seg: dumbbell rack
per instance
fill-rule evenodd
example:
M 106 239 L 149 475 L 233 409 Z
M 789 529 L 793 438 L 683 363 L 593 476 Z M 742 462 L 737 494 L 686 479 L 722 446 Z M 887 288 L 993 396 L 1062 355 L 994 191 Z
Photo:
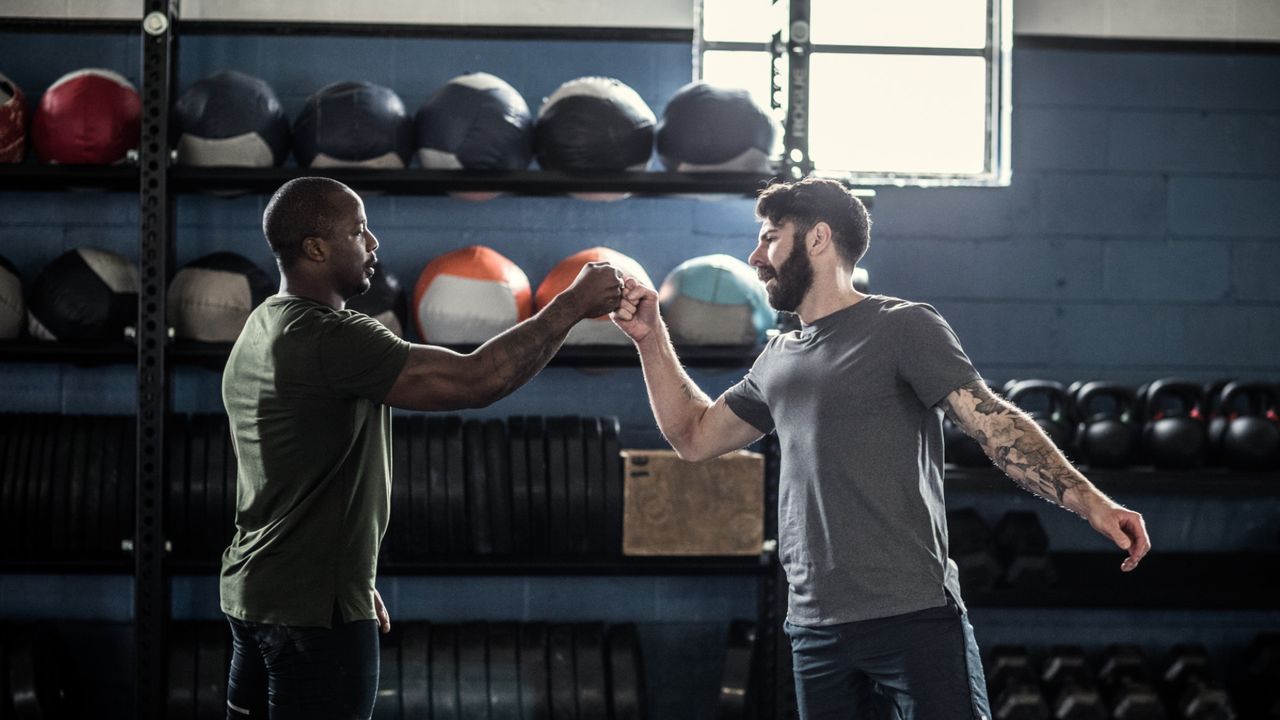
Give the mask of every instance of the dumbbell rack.
M 221 33 L 251 32 L 430 37 L 583 39 L 576 29 L 534 28 L 482 28 L 295 24 L 266 26 L 260 23 L 194 22 L 181 26 L 178 0 L 144 0 L 140 89 L 143 124 L 137 164 L 112 167 L 0 166 L 0 191 L 59 191 L 74 188 L 138 193 L 140 297 L 137 333 L 132 342 L 96 346 L 23 342 L 0 344 L 0 362 L 46 362 L 93 366 L 137 362 L 136 523 L 130 549 L 131 568 L 121 559 L 77 565 L 58 564 L 54 571 L 132 571 L 137 694 L 136 718 L 159 718 L 165 715 L 170 574 L 180 569 L 169 559 L 163 521 L 166 431 L 171 411 L 171 374 L 175 363 L 221 368 L 230 347 L 170 342 L 165 319 L 166 283 L 174 250 L 175 194 L 231 188 L 266 193 L 288 179 L 305 173 L 296 168 L 243 171 L 170 167 L 168 115 L 175 86 L 178 31 Z M 746 575 L 759 577 L 756 701 L 759 717 L 784 717 L 791 703 L 774 695 L 791 691 L 789 653 L 778 641 L 786 600 L 777 560 L 769 555 L 743 561 L 708 559 L 627 559 L 595 562 L 543 561 L 432 562 L 415 564 L 409 571 L 448 574 L 481 574 Z M 621 173 L 587 177 L 531 171 L 466 175 L 416 169 L 390 172 L 333 171 L 330 175 L 358 190 L 419 195 L 440 195 L 455 191 L 490 190 L 530 196 L 558 195 L 573 191 L 626 192 L 645 197 L 684 193 L 752 196 L 771 176 L 740 174 Z M 31 20 L 0 22 L 39 32 L 133 33 L 139 29 L 136 21 Z M 552 365 L 603 367 L 636 365 L 632 349 L 565 349 Z M 707 367 L 746 366 L 755 357 L 755 348 L 687 348 L 680 350 L 686 365 Z M 766 446 L 766 537 L 776 537 L 777 450 Z M 595 39 L 688 41 L 688 31 L 645 30 L 595 31 Z M 808 157 L 804 133 L 788 135 L 783 175 L 796 175 L 790 157 Z M 3 563 L 7 570 L 49 572 L 48 564 L 13 560 Z M 797 2 L 794 11 L 807 15 L 808 2 Z

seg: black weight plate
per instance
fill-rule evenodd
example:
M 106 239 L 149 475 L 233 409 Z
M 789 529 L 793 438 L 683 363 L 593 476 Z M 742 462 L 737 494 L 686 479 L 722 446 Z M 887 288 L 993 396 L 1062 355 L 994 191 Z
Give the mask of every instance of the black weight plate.
M 401 622 L 402 636 L 401 653 L 401 693 L 404 720 L 428 720 L 431 710 L 430 659 L 430 626 L 423 622 Z
M 397 632 L 385 635 L 379 635 L 380 651 L 378 690 L 372 716 L 373 720 L 400 720 L 402 716 L 400 654 Z
M 4 649 L 0 648 L 7 655 L 6 681 L 8 697 L 0 696 L 0 713 L 6 704 L 10 704 L 15 718 L 39 718 L 44 716 L 37 692 L 35 649 L 35 640 L 29 627 L 10 628 Z
M 548 550 L 554 554 L 562 554 L 569 551 L 569 508 L 563 421 L 558 417 L 546 417 L 545 443 L 547 466 L 548 508 Z
M 467 515 L 466 467 L 461 418 L 447 417 L 445 421 L 445 448 L 446 456 L 445 471 L 448 494 L 450 545 L 452 553 L 456 555 L 468 553 L 470 546 L 470 533 Z
M 19 456 L 16 460 L 14 499 L 14 508 L 15 518 L 12 549 L 25 551 L 33 529 L 33 515 L 38 494 L 38 476 L 46 431 L 47 415 L 25 415 L 20 433 Z M 25 556 L 25 552 L 19 552 L 19 556 Z
M 546 554 L 549 550 L 549 490 L 544 418 L 537 416 L 528 416 L 524 421 L 526 441 L 528 481 L 529 485 L 530 549 L 534 555 Z
M 168 493 L 166 498 L 168 511 L 165 515 L 165 534 L 171 543 L 175 554 L 186 557 L 188 553 L 187 481 L 188 471 L 187 437 L 189 424 L 185 415 L 172 415 L 165 430 L 168 455 Z
M 495 419 L 491 419 L 484 422 L 484 444 L 486 473 L 488 484 L 493 550 L 496 555 L 508 556 L 512 554 L 513 547 L 512 491 L 505 422 Z
M 201 415 L 192 415 L 189 422 L 187 438 L 188 451 L 187 506 L 186 515 L 188 524 L 186 529 L 188 550 L 187 556 L 196 560 L 207 560 L 209 555 L 204 535 L 206 494 L 206 477 L 207 416 Z
M 56 419 L 56 434 L 51 476 L 44 492 L 48 521 L 50 544 L 46 547 L 54 556 L 65 557 L 70 533 L 68 521 L 68 500 L 71 470 L 71 458 L 74 441 L 74 428 L 77 418 L 73 416 L 63 415 Z
M 429 531 L 430 527 L 430 508 L 428 482 L 428 443 L 426 437 L 426 418 L 421 415 L 413 415 L 410 420 L 408 435 L 410 450 L 409 472 L 405 477 L 408 498 L 410 502 L 409 523 L 402 528 L 408 532 L 410 554 L 415 557 L 423 557 L 431 552 Z
M 583 720 L 606 720 L 608 716 L 607 699 L 607 687 L 604 652 L 604 626 L 598 623 L 579 623 L 574 628 L 575 661 L 579 717 Z
M 446 459 L 444 423 L 440 418 L 432 417 L 427 420 L 426 428 L 428 449 L 428 475 L 425 479 L 429 500 L 430 521 L 429 526 L 430 550 L 437 555 L 448 555 L 451 550 L 450 544 L 451 540 L 449 508 L 449 494 L 446 473 Z
M 463 623 L 459 629 L 458 652 L 458 685 L 461 717 L 471 720 L 483 720 L 489 717 L 488 679 L 486 627 L 480 623 Z
M 518 627 L 512 623 L 496 623 L 489 626 L 488 640 L 489 704 L 489 717 L 493 720 L 521 720 L 519 674 L 517 651 Z
M 228 670 L 223 629 L 225 624 L 204 622 L 196 626 L 197 647 L 195 672 L 196 680 L 195 700 L 197 720 L 220 720 L 226 717 L 226 682 Z
M 66 481 L 68 492 L 66 511 L 67 525 L 67 534 L 65 539 L 67 550 L 72 556 L 82 557 L 85 545 L 85 518 L 87 459 L 91 416 L 78 415 L 70 418 L 70 431 L 72 435 L 70 459 Z
M 136 416 L 127 416 L 122 419 L 121 427 L 123 436 L 120 455 L 121 479 L 117 486 L 119 500 L 117 505 L 119 514 L 120 532 L 120 539 L 133 538 L 135 534 L 137 463 L 138 459 L 137 444 L 138 426 Z
M 122 528 L 119 513 L 119 486 L 121 482 L 121 452 L 130 452 L 132 448 L 122 445 L 124 433 L 123 426 L 127 419 L 117 416 L 103 417 L 103 450 L 101 458 L 102 492 L 100 507 L 100 541 L 103 552 L 109 555 L 118 555 L 121 549 L 121 541 L 126 535 Z M 167 518 L 165 521 L 167 534 Z
M 14 538 L 18 517 L 17 487 L 19 482 L 18 465 L 23 440 L 20 432 L 21 416 L 3 413 L 0 417 L 0 441 L 3 445 L 3 450 L 0 454 L 0 556 L 8 556 L 8 548 L 14 547 Z M 4 649 L 0 648 L 0 657 Z
M 575 672 L 573 626 L 563 624 L 551 624 L 548 629 L 548 660 L 552 716 L 558 720 L 578 720 L 577 696 L 577 687 Z
M 58 459 L 64 453 L 61 416 L 51 415 L 46 418 L 38 459 L 36 481 L 33 494 L 29 490 L 28 505 L 34 500 L 32 519 L 36 530 L 28 535 L 28 550 L 31 557 L 43 557 L 49 555 L 51 538 L 59 532 L 53 525 L 54 488 L 58 483 Z
M 580 554 L 586 552 L 586 528 L 587 518 L 585 458 L 581 417 L 567 416 L 561 419 L 565 440 L 566 476 L 569 513 L 569 552 Z
M 189 623 L 175 623 L 170 626 L 167 684 L 168 688 L 166 716 L 167 720 L 189 720 L 195 717 L 196 658 L 195 627 Z
M 410 530 L 412 509 L 409 496 L 410 448 L 409 417 L 392 417 L 392 484 L 390 504 L 390 518 L 383 545 L 383 555 L 389 560 L 403 560 L 408 557 L 410 548 L 407 541 Z
M 205 484 L 206 490 L 206 508 L 203 522 L 204 528 L 205 545 L 208 551 L 207 560 L 219 561 L 226 546 L 223 542 L 224 532 L 223 524 L 224 510 L 223 503 L 225 476 L 226 436 L 227 432 L 225 415 L 207 415 Z
M 471 552 L 480 555 L 491 555 L 493 551 L 488 485 L 485 460 L 483 424 L 481 420 L 470 419 L 463 422 L 464 447 L 466 462 L 466 486 Z
M 508 449 L 508 462 L 512 493 L 512 530 L 514 550 L 515 554 L 528 554 L 531 550 L 529 491 L 527 449 L 524 418 L 516 416 L 508 419 L 507 427 Z
M 585 468 L 586 512 L 586 549 L 589 554 L 597 554 L 603 552 L 607 546 L 607 520 L 603 471 L 603 451 L 600 419 L 595 417 L 583 417 L 582 422 Z
M 609 684 L 609 693 L 613 720 L 641 720 L 645 717 L 643 702 L 643 679 L 641 673 L 641 660 L 638 639 L 635 626 L 629 623 L 613 624 L 608 630 Z
M 532 623 L 520 626 L 519 655 L 520 705 L 523 720 L 550 720 L 551 716 L 547 640 L 547 627 L 541 623 Z
M 601 432 L 603 459 L 603 480 L 602 485 L 604 489 L 606 522 L 605 547 L 607 554 L 620 555 L 622 547 L 624 504 L 624 491 L 623 468 L 619 435 L 620 431 L 619 422 L 616 417 L 601 418 Z
M 102 538 L 103 456 L 103 434 L 107 419 L 101 416 L 87 418 L 88 443 L 86 453 L 84 478 L 83 551 L 89 556 L 99 556 L 103 554 Z
M 756 633 L 755 624 L 747 621 L 736 620 L 730 623 L 729 635 L 722 668 L 717 717 L 725 720 L 734 719 L 742 719 L 746 717 L 749 685 L 754 645 Z
M 456 650 L 457 634 L 457 625 L 433 624 L 430 629 L 430 654 L 431 720 L 460 720 L 458 689 L 458 670 Z

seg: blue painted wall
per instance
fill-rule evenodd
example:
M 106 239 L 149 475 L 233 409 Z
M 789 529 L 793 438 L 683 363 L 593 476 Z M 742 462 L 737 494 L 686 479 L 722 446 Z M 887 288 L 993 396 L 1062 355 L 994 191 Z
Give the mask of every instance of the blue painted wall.
M 875 292 L 933 302 L 952 323 L 977 366 L 990 380 L 1035 376 L 1064 380 L 1101 377 L 1136 383 L 1172 373 L 1205 380 L 1227 375 L 1280 379 L 1280 75 L 1280 55 L 1027 49 L 1014 51 L 1013 183 L 1009 188 L 880 189 L 873 210 L 873 242 L 865 263 Z M 336 80 L 365 79 L 395 88 L 411 111 L 454 74 L 483 69 L 508 79 L 535 107 L 564 80 L 588 74 L 612 75 L 633 86 L 656 112 L 691 73 L 689 49 L 677 44 L 196 36 L 180 41 L 181 86 L 226 67 L 271 81 L 292 116 L 313 90 Z M 720 252 L 746 257 L 756 233 L 751 200 L 633 199 L 611 204 L 507 197 L 478 205 L 448 198 L 368 197 L 367 208 L 386 266 L 410 287 L 424 264 L 438 254 L 473 243 L 491 245 L 518 263 L 535 285 L 559 259 L 582 248 L 603 243 L 638 258 L 656 281 L 691 255 Z M 0 252 L 14 260 L 28 280 L 57 253 L 84 244 L 101 245 L 136 257 L 137 208 L 131 195 L 7 193 L 0 196 Z M 622 416 L 627 445 L 654 446 L 658 441 L 638 370 L 550 369 L 523 390 L 478 415 L 589 413 Z M 130 367 L 93 369 L 8 365 L 0 369 L 0 411 L 131 412 L 134 373 Z M 4 71 L 34 98 L 63 71 L 94 65 L 111 67 L 138 81 L 136 39 L 0 33 Z M 177 263 L 220 249 L 236 250 L 272 268 L 258 225 L 265 198 L 191 195 L 177 202 Z M 634 581 L 618 596 L 602 578 L 583 592 L 582 611 L 593 611 L 591 598 L 614 597 L 640 616 L 658 618 L 654 592 L 676 592 L 681 622 L 750 613 L 755 598 L 751 581 L 696 584 L 658 579 Z M 175 374 L 174 409 L 187 412 L 218 411 L 218 375 L 183 367 Z M 444 612 L 432 592 L 455 592 L 456 579 L 433 589 L 413 578 L 390 585 L 405 618 Z M 1056 628 L 1067 613 L 1021 615 L 982 611 L 996 641 L 1031 628 Z M 177 615 L 208 616 L 207 587 L 197 581 L 174 586 Z M 1258 618 L 1209 613 L 1194 618 L 1201 632 L 1277 623 L 1274 614 Z M 513 598 L 536 598 L 538 582 L 511 578 L 483 591 Z M 713 395 L 739 379 L 743 370 L 695 371 L 695 379 Z M 1171 532 L 1196 506 L 1190 501 L 1160 506 Z M 1250 527 L 1274 527 L 1275 509 L 1249 515 Z M 522 600 L 520 613 L 566 612 L 560 601 L 531 608 Z M 27 581 L 10 577 L 5 594 L 13 604 Z M 1122 613 L 1106 627 L 1133 627 L 1134 615 Z M 1095 550 L 1078 530 L 1053 530 Z M 1244 541 L 1274 544 L 1274 531 Z M 104 615 L 114 617 L 122 606 L 113 601 Z

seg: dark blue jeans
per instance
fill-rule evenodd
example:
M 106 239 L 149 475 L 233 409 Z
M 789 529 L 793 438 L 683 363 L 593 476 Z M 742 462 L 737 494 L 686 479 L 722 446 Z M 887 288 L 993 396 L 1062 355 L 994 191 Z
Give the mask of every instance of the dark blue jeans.
M 949 597 L 947 605 L 892 617 L 826 626 L 803 627 L 785 623 L 785 629 L 791 640 L 797 698 L 801 720 L 848 720 L 870 718 L 878 720 L 988 720 L 990 713 L 978 647 L 966 615 Z
M 292 626 L 249 622 L 228 617 L 232 631 L 233 651 L 227 689 L 227 720 L 243 720 L 247 718 L 296 719 L 368 720 L 371 716 L 377 692 L 379 668 L 378 624 L 373 619 L 343 623 L 336 612 L 332 628 Z

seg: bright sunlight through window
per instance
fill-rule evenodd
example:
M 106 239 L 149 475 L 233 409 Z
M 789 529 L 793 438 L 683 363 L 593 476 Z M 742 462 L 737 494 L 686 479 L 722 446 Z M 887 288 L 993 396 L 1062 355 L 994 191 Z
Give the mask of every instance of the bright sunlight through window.
M 1010 0 L 809 0 L 811 52 L 809 56 L 807 144 L 816 175 L 844 178 L 853 184 L 1008 185 L 1009 55 L 1011 48 Z M 767 109 L 772 99 L 784 108 L 777 111 L 780 122 L 785 114 L 787 65 L 783 65 L 782 91 L 772 92 L 770 39 L 781 29 L 787 40 L 789 8 L 786 0 L 700 0 L 695 74 L 709 82 L 746 89 Z

